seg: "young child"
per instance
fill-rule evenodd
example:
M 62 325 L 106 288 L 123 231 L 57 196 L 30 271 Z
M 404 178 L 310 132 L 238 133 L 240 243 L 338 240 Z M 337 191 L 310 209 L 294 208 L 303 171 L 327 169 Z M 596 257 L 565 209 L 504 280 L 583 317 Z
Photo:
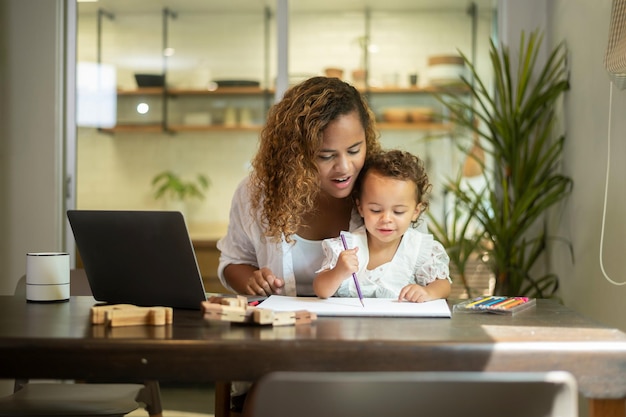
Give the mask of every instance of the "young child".
M 449 258 L 443 246 L 430 235 L 416 230 L 420 214 L 428 208 L 427 195 L 431 188 L 422 160 L 406 151 L 390 150 L 373 155 L 363 168 L 354 190 L 355 201 L 359 214 L 364 218 L 364 225 L 351 233 L 343 232 L 349 249 L 345 250 L 340 237 L 323 240 L 325 259 L 312 284 L 317 297 L 326 298 L 331 296 L 356 297 L 357 291 L 351 274 L 356 272 L 363 297 L 396 298 L 401 301 L 423 302 L 447 297 L 450 293 Z

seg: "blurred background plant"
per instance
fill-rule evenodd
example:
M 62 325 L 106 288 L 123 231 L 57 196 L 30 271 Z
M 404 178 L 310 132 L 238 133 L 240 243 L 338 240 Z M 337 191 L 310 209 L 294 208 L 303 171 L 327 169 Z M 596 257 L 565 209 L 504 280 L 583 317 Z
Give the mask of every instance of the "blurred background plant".
M 564 135 L 556 132 L 557 121 L 556 110 L 562 95 L 569 87 L 566 65 L 567 50 L 562 42 L 550 54 L 542 67 L 536 65 L 543 37 L 535 31 L 528 36 L 521 34 L 518 56 L 512 57 L 506 44 L 499 47 L 492 41 L 490 47 L 490 60 L 494 76 L 493 89 L 488 88 L 487 83 L 480 78 L 470 60 L 461 54 L 472 75 L 462 80 L 470 92 L 471 99 L 450 93 L 437 94 L 437 98 L 450 113 L 446 117 L 474 137 L 471 148 L 464 149 L 467 158 L 471 158 L 483 181 L 480 187 L 474 186 L 459 177 L 448 182 L 447 189 L 454 199 L 453 209 L 445 214 L 442 224 L 432 223 L 431 230 L 447 248 L 453 265 L 459 267 L 459 275 L 465 282 L 465 269 L 472 252 L 481 252 L 495 278 L 494 295 L 524 295 L 541 298 L 554 296 L 558 288 L 558 275 L 549 271 L 549 262 L 542 263 L 550 244 L 556 241 L 566 242 L 573 256 L 571 244 L 564 239 L 550 235 L 549 211 L 570 194 L 573 184 L 572 179 L 560 173 L 561 158 L 565 139 Z M 477 152 L 476 146 L 482 147 L 483 152 Z
M 198 174 L 194 180 L 185 180 L 177 174 L 168 170 L 157 174 L 153 178 L 151 182 L 154 192 L 154 197 L 156 200 L 167 199 L 174 201 L 186 201 L 193 198 L 203 200 L 205 196 L 204 192 L 208 190 L 211 184 L 209 178 L 202 174 Z

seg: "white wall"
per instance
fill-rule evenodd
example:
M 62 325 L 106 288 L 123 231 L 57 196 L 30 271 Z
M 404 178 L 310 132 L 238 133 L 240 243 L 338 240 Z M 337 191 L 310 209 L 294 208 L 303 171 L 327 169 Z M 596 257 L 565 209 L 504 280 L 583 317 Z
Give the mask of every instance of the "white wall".
M 556 254 L 556 265 L 562 278 L 562 296 L 569 306 L 604 323 L 626 330 L 626 286 L 613 286 L 605 279 L 601 271 L 599 258 L 606 164 L 607 160 L 609 103 L 610 81 L 603 65 L 604 54 L 606 49 L 612 0 L 551 0 L 549 10 L 553 43 L 564 39 L 570 51 L 571 89 L 567 94 L 565 105 L 567 143 L 565 154 L 565 170 L 574 180 L 574 190 L 566 208 L 561 227 L 561 233 L 570 237 L 574 247 L 575 264 L 568 263 L 565 251 Z M 605 270 L 612 279 L 621 282 L 626 281 L 625 245 L 626 231 L 626 190 L 622 182 L 626 176 L 626 117 L 626 91 L 613 90 L 611 153 L 611 168 L 609 184 L 603 260 Z
M 63 251 L 63 223 L 62 216 L 63 194 L 61 186 L 63 175 L 63 134 L 62 91 L 64 87 L 63 48 L 64 27 L 58 16 L 64 12 L 63 1 L 19 0 L 0 0 L 0 267 L 0 294 L 5 295 L 13 294 L 17 280 L 25 273 L 25 258 L 28 251 Z M 13 391 L 13 380 L 0 380 L 0 397 Z
M 573 262 L 566 245 L 557 245 L 552 258 L 554 270 L 560 277 L 560 293 L 566 305 L 603 323 L 626 330 L 626 286 L 613 286 L 603 276 L 599 258 L 607 157 L 610 80 L 603 66 L 604 55 L 607 43 L 612 0 L 536 0 L 521 2 L 513 0 L 503 0 L 499 6 L 505 22 L 503 39 L 508 39 L 517 46 L 520 30 L 542 29 L 551 48 L 564 40 L 568 49 L 571 89 L 565 94 L 563 106 L 563 120 L 566 137 L 563 172 L 572 178 L 574 183 L 573 193 L 564 205 L 558 235 L 569 239 L 573 248 Z M 626 281 L 625 247 L 626 223 L 623 216 L 626 209 L 626 193 L 622 182 L 626 172 L 624 157 L 626 153 L 626 119 L 622 116 L 626 110 L 626 91 L 613 90 L 611 161 L 607 213 L 603 249 L 604 268 L 611 279 L 621 282 Z
M 31 251 L 63 251 L 63 192 L 62 188 L 63 168 L 63 94 L 65 71 L 63 64 L 63 47 L 64 27 L 61 23 L 64 9 L 62 0 L 47 1 L 35 0 L 0 0 L 0 9 L 0 148 L 0 263 L 2 270 L 0 277 L 0 294 L 13 294 L 17 280 L 25 273 L 25 255 Z

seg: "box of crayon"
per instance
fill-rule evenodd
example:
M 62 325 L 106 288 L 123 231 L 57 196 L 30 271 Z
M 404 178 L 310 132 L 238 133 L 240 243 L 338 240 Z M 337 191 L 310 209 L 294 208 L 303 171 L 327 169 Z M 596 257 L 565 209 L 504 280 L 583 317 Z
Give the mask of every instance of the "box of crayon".
M 526 310 L 535 306 L 536 302 L 535 298 L 521 297 L 499 296 L 481 296 L 458 303 L 453 306 L 453 312 L 466 313 L 490 313 L 512 315 Z

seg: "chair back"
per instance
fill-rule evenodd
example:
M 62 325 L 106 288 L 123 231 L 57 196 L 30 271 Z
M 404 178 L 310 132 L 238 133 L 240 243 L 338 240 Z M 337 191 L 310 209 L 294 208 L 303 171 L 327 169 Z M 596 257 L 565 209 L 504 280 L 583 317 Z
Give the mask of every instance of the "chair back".
M 467 416 L 548 417 L 574 417 L 578 416 L 577 389 L 576 382 L 571 374 L 563 372 L 531 373 L 429 372 L 364 372 L 360 373 L 324 372 L 278 372 L 269 374 L 260 380 L 255 390 L 253 406 L 255 417 L 365 417 L 369 416 L 388 417 L 426 416 L 431 417 Z

